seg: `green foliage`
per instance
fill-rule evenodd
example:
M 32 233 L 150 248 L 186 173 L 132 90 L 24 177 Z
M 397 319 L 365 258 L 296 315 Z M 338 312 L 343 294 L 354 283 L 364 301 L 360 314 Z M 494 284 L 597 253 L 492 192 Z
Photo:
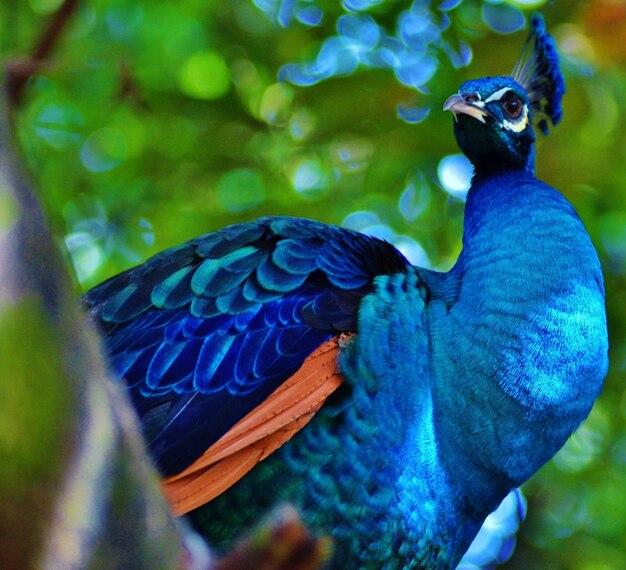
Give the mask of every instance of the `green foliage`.
M 287 63 L 314 60 L 324 39 L 335 34 L 336 17 L 343 13 L 339 3 L 315 2 L 327 10 L 319 27 L 296 22 L 286 28 L 276 25 L 250 1 L 94 0 L 83 2 L 47 68 L 30 83 L 27 99 L 18 114 L 20 142 L 39 188 L 55 235 L 69 250 L 81 287 L 88 287 L 166 247 L 228 224 L 270 214 L 304 216 L 375 232 L 443 270 L 451 266 L 461 247 L 462 203 L 443 182 L 442 159 L 458 153 L 451 131 L 451 117 L 440 112 L 441 104 L 467 78 L 510 72 L 523 43 L 525 32 L 509 36 L 495 33 L 487 26 L 512 6 L 527 6 L 529 2 L 484 3 L 468 0 L 450 10 L 446 42 L 466 41 L 474 51 L 472 67 L 459 69 L 432 47 L 428 53 L 438 60 L 426 94 L 402 85 L 390 70 L 365 68 L 306 87 L 277 82 L 278 71 Z M 612 367 L 601 400 L 585 425 L 553 462 L 528 484 L 529 522 L 524 526 L 512 567 L 586 569 L 593 567 L 620 568 L 626 551 L 626 392 L 623 381 L 626 364 L 626 304 L 621 301 L 626 287 L 626 123 L 626 60 L 609 47 L 614 28 L 599 29 L 607 2 L 556 2 L 545 15 L 561 49 L 568 82 L 563 123 L 538 144 L 538 176 L 561 190 L 575 205 L 599 250 L 606 277 Z M 0 6 L 2 49 L 15 58 L 29 52 L 56 0 L 35 0 Z M 382 0 L 368 11 L 391 32 L 403 3 Z M 416 125 L 397 118 L 397 105 L 430 109 L 429 115 Z

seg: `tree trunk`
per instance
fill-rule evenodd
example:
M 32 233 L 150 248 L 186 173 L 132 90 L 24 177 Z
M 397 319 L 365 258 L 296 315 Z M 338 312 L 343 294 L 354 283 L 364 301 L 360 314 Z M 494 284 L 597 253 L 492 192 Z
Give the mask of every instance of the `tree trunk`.
M 190 564 L 180 534 L 160 492 L 158 477 L 149 462 L 127 398 L 110 377 L 101 355 L 98 336 L 79 307 L 37 201 L 10 143 L 10 123 L 3 89 L 0 107 L 0 506 L 0 568 L 105 568 L 126 567 L 154 569 L 184 567 Z

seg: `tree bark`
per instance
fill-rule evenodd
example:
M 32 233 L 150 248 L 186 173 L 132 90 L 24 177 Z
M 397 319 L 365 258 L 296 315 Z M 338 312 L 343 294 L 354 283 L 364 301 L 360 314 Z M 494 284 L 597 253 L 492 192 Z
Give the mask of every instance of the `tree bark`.
M 100 342 L 73 295 L 64 268 L 34 194 L 10 144 L 10 123 L 3 89 L 0 116 L 0 394 L 0 568 L 77 568 L 100 567 L 167 568 L 186 567 L 190 565 L 181 535 L 160 492 L 159 479 L 148 459 L 129 403 L 108 372 L 101 355 Z

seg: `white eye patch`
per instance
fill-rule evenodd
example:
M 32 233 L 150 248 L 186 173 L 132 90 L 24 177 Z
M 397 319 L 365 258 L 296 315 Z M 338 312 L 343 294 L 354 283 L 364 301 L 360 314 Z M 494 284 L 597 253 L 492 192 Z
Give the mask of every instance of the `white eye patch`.
M 503 96 L 507 93 L 511 91 L 511 89 L 507 87 L 504 87 L 495 92 L 488 97 L 485 101 L 485 103 L 488 103 L 493 101 L 497 101 L 501 100 Z
M 528 108 L 525 103 L 519 118 L 512 120 L 504 119 L 501 124 L 503 128 L 518 133 L 523 131 L 526 127 L 528 123 Z M 484 102 L 485 104 L 490 102 L 499 101 L 508 93 L 512 91 L 509 87 L 504 87 L 491 94 Z

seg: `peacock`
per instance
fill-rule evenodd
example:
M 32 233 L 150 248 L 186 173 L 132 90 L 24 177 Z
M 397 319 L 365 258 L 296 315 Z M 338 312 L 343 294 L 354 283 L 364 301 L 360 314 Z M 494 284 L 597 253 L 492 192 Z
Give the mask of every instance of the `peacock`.
M 225 545 L 269 508 L 283 500 L 297 505 L 310 527 L 333 538 L 334 548 L 329 568 L 455 569 L 483 522 L 509 492 L 521 485 L 555 454 L 590 411 L 601 390 L 609 361 L 602 271 L 594 246 L 574 208 L 558 191 L 535 177 L 534 124 L 545 134 L 561 120 L 564 85 L 554 41 L 537 13 L 522 55 L 512 74 L 467 81 L 442 106 L 453 113 L 454 136 L 475 169 L 465 207 L 463 249 L 454 267 L 446 274 L 413 265 L 388 242 L 341 227 L 293 217 L 267 217 L 222 228 L 167 250 L 93 288 L 83 296 L 90 315 L 101 327 L 111 363 L 122 378 L 141 422 L 148 449 L 163 478 L 163 488 L 176 514 L 188 514 L 212 545 Z

